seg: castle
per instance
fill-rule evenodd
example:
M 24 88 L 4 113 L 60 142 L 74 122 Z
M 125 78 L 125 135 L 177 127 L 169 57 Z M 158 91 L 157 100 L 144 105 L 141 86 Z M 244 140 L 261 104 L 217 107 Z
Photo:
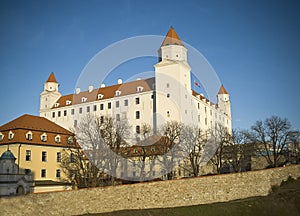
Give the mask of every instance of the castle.
M 118 84 L 110 86 L 102 86 L 99 88 L 89 87 L 88 91 L 82 91 L 78 88 L 74 94 L 62 95 L 59 91 L 59 85 L 53 73 L 51 73 L 44 85 L 44 89 L 40 96 L 40 116 L 48 119 L 67 129 L 71 129 L 75 127 L 85 115 L 92 114 L 101 118 L 105 116 L 110 116 L 117 120 L 126 119 L 133 128 L 132 134 L 136 135 L 140 134 L 142 124 L 149 124 L 154 132 L 166 122 L 174 120 L 185 124 L 197 126 L 203 130 L 209 130 L 214 128 L 219 123 L 231 131 L 231 108 L 229 95 L 222 84 L 217 95 L 217 104 L 213 103 L 202 94 L 198 93 L 192 89 L 191 82 L 191 68 L 188 63 L 187 54 L 188 51 L 178 36 L 173 27 L 171 27 L 168 32 L 158 51 L 159 62 L 154 65 L 155 69 L 155 76 L 151 78 L 122 83 L 122 80 L 118 80 Z

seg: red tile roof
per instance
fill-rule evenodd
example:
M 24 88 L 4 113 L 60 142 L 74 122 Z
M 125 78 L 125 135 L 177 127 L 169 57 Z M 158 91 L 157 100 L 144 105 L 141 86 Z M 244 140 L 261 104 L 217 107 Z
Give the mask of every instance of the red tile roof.
M 179 45 L 184 46 L 182 42 L 176 32 L 172 26 L 171 26 L 161 46 L 172 45 Z
M 220 87 L 220 89 L 218 93 L 219 94 L 228 94 L 228 93 L 223 85 Z
M 43 117 L 36 116 L 25 114 L 1 126 L 0 127 L 0 131 L 6 131 L 16 129 L 34 130 L 38 131 L 49 132 L 72 135 L 72 132 L 69 131 L 49 120 Z
M 139 86 L 143 87 L 143 91 L 141 92 L 145 92 L 153 90 L 153 86 L 155 82 L 155 78 L 149 78 L 147 79 L 134 81 L 116 85 L 100 88 L 95 89 L 91 92 L 87 91 L 81 92 L 78 94 L 71 94 L 63 96 L 60 97 L 56 103 L 60 104 L 59 105 L 55 107 L 62 107 L 66 106 L 66 102 L 67 100 L 71 101 L 71 105 L 83 103 L 80 101 L 83 97 L 87 98 L 85 102 L 90 102 L 98 100 L 98 95 L 102 93 L 103 97 L 102 100 L 110 98 L 117 97 L 115 93 L 117 90 L 121 91 L 121 95 L 120 96 L 128 95 L 137 93 L 137 87 Z
M 70 137 L 74 137 L 74 134 L 51 121 L 45 118 L 26 114 L 13 120 L 5 124 L 0 127 L 0 131 L 4 136 L 2 140 L 0 140 L 0 145 L 19 144 L 41 145 L 46 146 L 69 147 L 75 148 L 79 148 L 79 146 L 75 140 L 70 143 L 69 140 Z M 30 130 L 32 134 L 31 140 L 26 139 L 26 135 Z M 45 133 L 47 136 L 46 142 L 41 140 L 41 135 Z M 13 131 L 14 137 L 11 139 L 9 139 L 9 131 Z M 61 141 L 56 143 L 55 136 L 60 135 Z
M 52 72 L 48 78 L 46 82 L 53 82 L 57 83 L 56 79 L 53 72 Z

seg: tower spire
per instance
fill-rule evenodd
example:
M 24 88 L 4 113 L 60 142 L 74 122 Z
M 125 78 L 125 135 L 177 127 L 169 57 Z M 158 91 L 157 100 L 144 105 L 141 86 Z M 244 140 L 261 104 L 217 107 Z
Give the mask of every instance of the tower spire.
M 228 94 L 228 93 L 224 86 L 223 87 L 223 83 L 219 90 L 218 94 Z
M 171 26 L 161 46 L 174 45 L 179 45 L 184 46 L 181 40 L 177 34 L 174 28 L 172 27 L 174 26 Z
M 46 82 L 52 82 L 57 83 L 56 79 L 53 72 L 52 71 L 48 78 Z

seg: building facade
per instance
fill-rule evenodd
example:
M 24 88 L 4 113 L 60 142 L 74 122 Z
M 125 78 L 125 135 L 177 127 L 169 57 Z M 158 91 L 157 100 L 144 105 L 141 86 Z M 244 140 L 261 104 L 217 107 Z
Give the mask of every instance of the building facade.
M 64 149 L 75 148 L 79 148 L 73 139 L 74 135 L 69 131 L 43 117 L 34 116 L 26 114 L 11 121 L 5 124 L 0 127 L 0 155 L 8 150 L 16 157 L 16 166 L 15 168 L 16 174 L 26 174 L 31 173 L 35 184 L 34 192 L 62 190 L 68 187 L 68 184 L 64 184 L 67 178 L 64 174 L 60 165 Z
M 150 125 L 155 133 L 164 123 L 171 121 L 177 121 L 185 124 L 198 126 L 201 130 L 211 130 L 218 124 L 224 125 L 231 134 L 231 108 L 229 95 L 223 85 L 220 88 L 217 98 L 217 104 L 213 103 L 202 95 L 193 90 L 191 86 L 191 68 L 188 63 L 187 53 L 188 51 L 173 28 L 171 27 L 166 36 L 158 52 L 159 60 L 155 66 L 155 77 L 151 78 L 124 83 L 118 79 L 118 84 L 110 86 L 97 88 L 90 86 L 87 91 L 82 91 L 78 88 L 74 94 L 65 95 L 61 95 L 59 91 L 59 85 L 53 73 L 51 73 L 48 79 L 44 84 L 44 89 L 40 96 L 40 116 L 48 119 L 67 129 L 71 129 L 75 127 L 86 114 L 93 115 L 100 117 L 110 116 L 118 120 L 127 120 L 132 128 L 132 137 L 139 136 L 142 124 Z

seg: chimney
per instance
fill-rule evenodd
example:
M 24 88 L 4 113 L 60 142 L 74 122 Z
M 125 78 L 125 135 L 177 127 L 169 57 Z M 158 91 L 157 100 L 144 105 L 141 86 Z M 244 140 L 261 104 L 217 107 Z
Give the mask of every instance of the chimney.
M 94 87 L 92 85 L 88 87 L 88 91 L 91 92 L 93 91 Z
M 122 79 L 118 79 L 118 84 L 122 84 Z
M 105 87 L 105 84 L 103 82 L 100 87 L 103 88 Z
M 78 94 L 80 93 L 80 88 L 76 88 L 76 92 L 75 90 L 76 94 Z

